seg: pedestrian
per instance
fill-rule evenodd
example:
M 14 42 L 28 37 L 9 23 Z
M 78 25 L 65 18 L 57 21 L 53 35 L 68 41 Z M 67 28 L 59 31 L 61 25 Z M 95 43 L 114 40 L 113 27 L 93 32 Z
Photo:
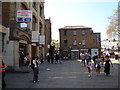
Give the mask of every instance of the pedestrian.
M 92 58 L 91 57 L 88 51 L 85 55 L 86 60 L 86 64 L 88 64 L 88 60 Z
M 19 65 L 22 66 L 24 65 L 24 60 L 25 56 L 24 52 L 20 52 L 20 55 L 19 62 L 20 60 Z
M 34 64 L 33 73 L 34 71 L 33 82 L 35 83 L 39 81 L 38 79 L 39 67 L 40 62 L 38 57 L 35 57 L 33 61 L 31 62 Z
M 103 67 L 104 59 L 105 58 L 103 54 L 103 52 L 101 52 L 101 61 L 102 59 L 101 64 L 102 68 Z
M 40 59 L 42 65 L 43 62 L 43 54 L 41 52 Z
M 98 60 L 98 55 L 96 51 L 93 56 L 93 61 L 95 66 L 95 62 L 97 58 Z
M 29 66 L 31 60 L 31 56 L 30 58 L 29 54 L 28 52 L 25 58 L 27 67 L 28 66 Z
M 47 60 L 49 64 L 50 62 L 50 54 L 48 52 L 46 56 L 47 56 Z
M 100 74 L 100 70 L 101 66 L 100 62 L 102 62 L 101 58 L 99 57 L 101 56 L 97 57 L 96 57 L 95 61 L 95 65 L 96 75 L 98 76 Z
M 110 60 L 108 55 L 105 56 L 105 62 L 104 60 L 105 63 L 104 70 L 105 68 L 104 73 L 106 73 L 106 76 L 109 76 L 110 74 L 110 64 L 111 64 L 113 68 L 113 65 L 111 61 L 112 60 Z
M 91 73 L 93 65 L 92 61 L 90 60 L 92 59 L 88 59 L 88 64 L 85 65 L 87 65 L 88 73 L 89 73 L 88 78 L 92 77 L 91 76 Z
M 0 72 L 2 72 L 2 87 L 3 89 L 6 88 L 5 78 L 4 80 L 6 71 L 7 66 L 5 61 L 2 59 L 0 61 L 2 64 L 0 68 Z
M 58 53 L 56 53 L 55 56 L 55 64 L 58 63 L 59 57 Z
M 51 54 L 50 56 L 51 64 L 55 63 L 54 62 L 54 54 Z
M 85 55 L 83 51 L 82 54 L 80 56 L 81 60 L 82 58 L 82 62 L 84 65 L 85 68 Z

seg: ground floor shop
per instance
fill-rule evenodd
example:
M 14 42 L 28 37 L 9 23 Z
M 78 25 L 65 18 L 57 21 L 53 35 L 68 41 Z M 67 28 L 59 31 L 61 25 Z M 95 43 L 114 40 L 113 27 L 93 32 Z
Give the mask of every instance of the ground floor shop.
M 80 59 L 80 56 L 82 52 L 86 53 L 89 52 L 92 58 L 94 54 L 96 51 L 99 55 L 101 51 L 99 48 L 81 48 L 79 49 L 65 49 L 60 51 L 62 55 L 62 58 L 65 59 L 72 59 L 77 60 L 75 59 Z

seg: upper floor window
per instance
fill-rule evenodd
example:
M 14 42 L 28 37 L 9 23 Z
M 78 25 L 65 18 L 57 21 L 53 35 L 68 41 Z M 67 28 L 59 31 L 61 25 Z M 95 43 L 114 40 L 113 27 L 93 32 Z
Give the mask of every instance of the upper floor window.
M 36 18 L 33 16 L 32 28 L 32 30 L 34 30 L 35 32 L 36 26 Z
M 43 9 L 41 5 L 40 6 L 40 13 L 39 14 L 41 18 L 42 16 L 43 12 L 42 14 L 42 9 Z
M 67 40 L 64 40 L 64 45 L 67 45 Z
M 82 35 L 85 35 L 86 34 L 86 30 L 82 30 Z
M 36 11 L 36 4 L 37 6 L 36 2 L 33 2 L 33 7 Z
M 65 37 L 67 35 L 67 31 L 65 29 L 64 34 Z
M 96 38 L 96 44 L 99 45 L 100 45 L 100 35 L 97 35 Z
M 39 26 L 39 32 L 41 36 L 42 34 L 42 23 L 40 21 Z M 46 25 L 45 24 L 45 26 L 46 26 Z
M 82 45 L 86 45 L 86 40 L 82 40 Z
M 77 40 L 73 40 L 73 45 L 77 45 Z
M 77 35 L 77 31 L 72 31 L 73 35 Z
M 21 10 L 27 10 L 27 8 L 22 2 L 21 6 Z

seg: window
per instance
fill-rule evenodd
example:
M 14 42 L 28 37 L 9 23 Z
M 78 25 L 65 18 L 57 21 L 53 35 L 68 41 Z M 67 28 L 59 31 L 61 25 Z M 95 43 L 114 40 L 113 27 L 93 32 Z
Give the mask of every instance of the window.
M 42 33 L 42 23 L 40 21 L 39 26 L 39 32 L 41 36 Z M 46 25 L 45 24 L 45 26 L 46 26 Z
M 32 28 L 32 30 L 34 30 L 35 32 L 36 26 L 36 18 L 33 16 Z
M 21 10 L 28 10 L 26 6 L 22 3 L 21 6 Z
M 5 43 L 4 44 L 5 35 L 6 34 L 2 33 L 2 53 L 4 51 L 4 47 Z
M 82 30 L 82 35 L 85 35 L 86 34 L 86 30 Z
M 86 45 L 86 40 L 82 40 L 82 45 Z
M 64 44 L 67 45 L 67 40 L 64 40 Z
M 77 40 L 73 40 L 73 45 L 77 45 Z
M 36 11 L 36 2 L 33 2 L 33 7 Z
M 41 5 L 40 6 L 40 12 L 39 14 L 42 18 L 42 9 L 43 9 Z
M 77 31 L 72 31 L 73 35 L 77 35 Z
M 65 37 L 67 35 L 67 31 L 65 29 L 64 34 Z
M 96 38 L 96 44 L 99 45 L 100 45 L 100 35 L 97 35 Z

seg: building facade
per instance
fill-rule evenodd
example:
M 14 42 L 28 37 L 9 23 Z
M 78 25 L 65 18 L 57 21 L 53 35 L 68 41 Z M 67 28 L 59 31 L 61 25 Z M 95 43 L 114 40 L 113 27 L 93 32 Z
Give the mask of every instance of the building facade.
M 35 56 L 40 56 L 40 53 L 43 53 L 44 56 L 44 45 L 40 44 L 40 35 L 44 35 L 44 1 L 39 1 L 41 2 L 2 2 L 2 25 L 3 25 L 7 28 L 9 28 L 9 32 L 8 36 L 3 40 L 5 40 L 4 51 L 4 57 L 3 57 L 6 61 L 7 64 L 10 69 L 15 70 L 19 69 L 21 65 L 20 61 L 22 57 L 25 56 L 28 52 L 31 57 L 32 60 Z M 17 13 L 18 10 L 31 10 L 32 12 L 32 22 L 18 22 L 16 21 Z M 21 53 L 25 53 L 23 54 L 25 55 L 21 56 Z M 33 37 L 37 38 L 35 39 L 35 41 Z
M 67 26 L 63 28 L 61 28 L 59 29 L 60 35 L 60 51 L 63 57 L 63 59 L 79 59 L 80 57 L 81 52 L 85 52 L 83 53 L 89 52 L 91 55 L 92 57 L 95 51 L 96 52 L 100 53 L 101 47 L 101 38 L 100 33 L 94 33 L 91 27 L 79 26 Z
M 51 34 L 51 20 L 49 19 L 45 19 L 45 56 L 48 52 L 49 54 L 49 51 L 52 39 Z

